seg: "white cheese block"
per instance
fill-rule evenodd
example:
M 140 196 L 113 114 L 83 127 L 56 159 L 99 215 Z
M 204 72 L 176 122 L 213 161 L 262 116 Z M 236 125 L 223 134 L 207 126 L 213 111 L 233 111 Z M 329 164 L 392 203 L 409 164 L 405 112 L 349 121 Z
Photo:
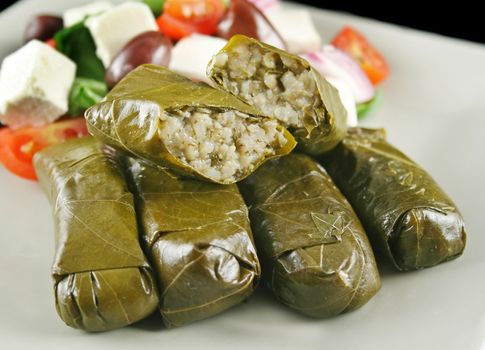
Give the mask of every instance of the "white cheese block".
M 288 51 L 292 53 L 300 53 L 319 50 L 321 46 L 321 38 L 314 25 L 309 11 L 304 9 L 295 9 L 278 8 L 265 12 L 265 14 L 287 44 Z
M 140 34 L 147 31 L 157 31 L 158 27 L 155 19 L 149 7 L 143 3 L 133 2 L 127 2 L 110 9 L 99 15 L 88 18 L 85 23 L 91 34 L 96 45 L 96 54 L 107 68 L 112 60 L 128 41 Z
M 98 1 L 90 3 L 85 5 L 69 9 L 64 12 L 62 18 L 63 16 L 64 27 L 68 27 L 73 25 L 84 20 L 86 17 L 99 14 L 104 12 L 109 9 L 113 7 L 112 3 L 105 1 Z
M 68 95 L 75 77 L 76 65 L 68 58 L 44 43 L 37 40 L 32 40 L 24 46 L 4 59 L 0 72 L 0 121 L 13 128 L 17 128 L 30 125 L 39 126 L 52 122 L 68 111 Z
M 329 77 L 325 79 L 337 89 L 342 103 L 347 113 L 347 126 L 354 127 L 358 125 L 358 120 L 356 106 L 356 102 L 353 93 L 351 89 L 345 81 L 338 78 Z
M 192 34 L 192 35 L 184 38 L 177 43 L 172 50 L 171 59 L 169 66 L 170 69 L 188 77 L 188 78 L 199 81 L 210 82 L 206 74 L 207 65 L 214 55 L 218 53 L 225 45 L 227 41 L 220 38 L 198 34 Z

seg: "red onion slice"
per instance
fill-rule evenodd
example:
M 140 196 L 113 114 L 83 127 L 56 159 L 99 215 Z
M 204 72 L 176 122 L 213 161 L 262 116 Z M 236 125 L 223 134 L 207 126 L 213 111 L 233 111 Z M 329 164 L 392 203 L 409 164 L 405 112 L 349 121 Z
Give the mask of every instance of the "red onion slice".
M 334 78 L 345 82 L 351 90 L 357 103 L 367 102 L 373 98 L 375 94 L 375 89 L 370 81 L 357 62 L 356 62 L 344 52 L 331 45 L 324 45 L 320 51 L 315 52 L 311 52 L 301 55 L 305 59 L 321 74 L 326 78 Z

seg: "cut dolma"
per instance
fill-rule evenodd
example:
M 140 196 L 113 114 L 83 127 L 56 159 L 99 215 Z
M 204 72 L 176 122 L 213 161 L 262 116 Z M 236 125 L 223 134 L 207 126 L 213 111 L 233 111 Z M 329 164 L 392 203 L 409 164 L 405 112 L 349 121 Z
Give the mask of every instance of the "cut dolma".
M 252 293 L 259 278 L 260 268 L 254 245 L 246 207 L 236 185 L 220 185 L 188 179 L 180 179 L 165 171 L 134 159 L 125 158 L 126 172 L 136 194 L 137 210 L 145 249 L 155 271 L 160 288 L 160 312 L 167 327 L 179 326 L 215 315 L 241 302 Z
M 315 317 L 328 317 L 358 308 L 367 302 L 380 289 L 380 280 L 373 253 L 362 227 L 353 210 L 327 174 L 318 164 L 306 155 L 294 153 L 288 156 L 269 161 L 239 185 L 247 203 L 250 207 L 250 216 L 257 248 L 263 268 L 263 276 L 274 294 L 282 303 L 304 314 Z
M 52 204 L 55 230 L 56 251 L 52 272 L 54 283 L 55 301 L 58 314 L 67 325 L 89 331 L 103 331 L 128 325 L 146 317 L 156 309 L 158 302 L 158 294 L 153 274 L 139 244 L 135 212 L 132 194 L 128 190 L 121 172 L 112 158 L 102 152 L 101 145 L 92 138 L 84 138 L 53 146 L 36 154 L 35 159 L 35 168 L 42 187 Z
M 372 243 L 377 250 L 387 255 L 399 270 L 411 270 L 429 267 L 455 258 L 461 255 L 465 246 L 466 237 L 464 221 L 455 205 L 430 176 L 426 171 L 386 141 L 384 130 L 377 130 L 356 128 L 350 130 L 348 135 L 338 147 L 322 160 L 327 170 L 354 208 L 362 221 Z
M 162 166 L 170 167 L 182 174 L 189 174 L 208 181 L 227 184 L 235 182 L 247 176 L 267 158 L 289 153 L 295 147 L 295 142 L 291 134 L 274 120 L 263 117 L 253 108 L 231 95 L 215 89 L 204 83 L 195 83 L 162 67 L 151 65 L 143 65 L 129 73 L 107 96 L 103 101 L 89 109 L 86 114 L 89 129 L 92 134 L 107 144 Z
M 301 149 L 307 153 L 315 155 L 321 154 L 333 148 L 344 137 L 346 130 L 346 111 L 341 101 L 337 90 L 329 83 L 302 58 L 273 47 L 242 35 L 235 35 L 219 53 L 213 58 L 209 64 L 207 73 L 210 79 L 222 89 L 231 93 L 257 108 L 263 113 L 278 120 L 294 134 Z

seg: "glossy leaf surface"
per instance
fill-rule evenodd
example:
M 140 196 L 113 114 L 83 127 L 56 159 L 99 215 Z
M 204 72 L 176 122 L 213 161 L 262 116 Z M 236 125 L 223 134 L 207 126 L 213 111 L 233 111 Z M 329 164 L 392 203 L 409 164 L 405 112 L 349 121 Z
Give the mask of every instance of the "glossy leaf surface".
M 167 327 L 179 326 L 215 315 L 245 300 L 253 291 L 259 279 L 260 269 L 249 223 L 247 209 L 236 185 L 219 185 L 187 179 L 181 179 L 163 170 L 127 157 L 125 161 L 127 174 L 137 198 L 137 208 L 144 246 L 155 270 L 160 287 L 160 312 Z
M 296 153 L 268 162 L 239 185 L 247 203 L 250 207 L 250 216 L 258 251 L 263 267 L 263 276 L 276 297 L 284 304 L 304 314 L 314 317 L 328 317 L 358 308 L 367 302 L 380 289 L 380 280 L 372 250 L 361 225 L 353 210 L 327 174 L 317 163 L 307 156 Z
M 238 52 L 241 47 L 249 47 L 250 52 L 252 46 L 257 46 L 261 51 L 261 55 L 269 54 L 278 57 L 278 62 L 291 61 L 296 61 L 304 69 L 309 71 L 316 84 L 319 97 L 322 101 L 322 105 L 316 109 L 316 117 L 303 119 L 303 126 L 298 128 L 289 128 L 290 132 L 294 135 L 298 143 L 299 148 L 305 152 L 314 155 L 322 154 L 328 151 L 337 145 L 345 135 L 346 129 L 346 111 L 341 101 L 337 90 L 318 73 L 307 61 L 302 58 L 243 35 L 235 35 L 226 45 L 221 51 L 221 53 L 227 53 L 229 58 L 239 56 Z M 229 87 L 224 82 L 221 73 L 215 66 L 212 61 L 208 67 L 208 75 L 211 80 L 223 90 L 230 91 Z M 278 64 L 271 71 L 279 75 L 283 75 L 286 71 L 282 64 Z M 241 94 L 237 94 L 237 97 L 244 99 Z M 230 80 L 236 80 L 228 74 Z M 312 105 L 307 108 L 314 108 Z
M 86 117 L 89 131 L 100 140 L 111 146 L 161 166 L 169 167 L 182 174 L 213 182 L 218 182 L 198 172 L 187 164 L 182 162 L 170 153 L 163 140 L 159 137 L 160 117 L 164 111 L 190 106 L 219 110 L 235 110 L 248 114 L 252 120 L 258 120 L 265 117 L 260 115 L 255 109 L 231 95 L 215 89 L 204 83 L 196 83 L 165 68 L 153 65 L 142 65 L 131 72 L 107 95 L 106 99 L 89 109 L 86 113 Z M 287 142 L 285 146 L 276 150 L 275 156 L 285 155 L 295 147 L 295 142 L 292 136 L 285 129 L 285 135 Z M 250 170 L 236 178 L 236 182 L 249 175 Z M 269 156 L 259 159 L 257 166 L 273 156 Z
M 435 182 L 426 171 L 386 141 L 384 130 L 354 128 L 349 131 L 348 135 L 338 147 L 323 159 L 323 164 L 356 211 L 362 222 L 375 249 L 387 255 L 399 270 L 411 270 L 430 267 L 455 258 L 461 255 L 465 246 L 466 236 L 463 218 L 452 201 Z
M 157 287 L 150 267 L 139 244 L 133 198 L 116 163 L 110 156 L 103 153 L 101 145 L 91 137 L 70 141 L 48 148 L 36 154 L 34 160 L 35 167 L 41 186 L 52 204 L 55 232 L 56 252 L 52 269 L 56 306 L 59 315 L 67 325 L 89 331 L 103 331 L 128 325 L 146 317 L 154 311 L 158 302 Z

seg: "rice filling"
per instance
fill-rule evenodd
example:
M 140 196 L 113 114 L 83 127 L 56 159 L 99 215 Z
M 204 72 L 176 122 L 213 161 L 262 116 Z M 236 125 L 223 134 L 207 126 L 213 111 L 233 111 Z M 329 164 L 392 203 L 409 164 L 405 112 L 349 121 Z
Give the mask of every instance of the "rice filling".
M 215 56 L 212 68 L 215 73 L 221 77 L 224 88 L 259 109 L 262 113 L 278 119 L 287 127 L 300 128 L 304 126 L 304 120 L 320 120 L 316 111 L 321 109 L 323 104 L 315 81 L 312 77 L 310 69 L 303 66 L 297 59 L 280 55 L 274 52 L 264 52 L 260 46 L 252 44 L 253 45 L 240 45 L 236 47 L 229 53 L 224 51 Z
M 276 150 L 284 146 L 287 142 L 282 128 L 278 128 L 278 121 L 267 118 L 252 118 L 247 114 L 233 110 L 211 109 L 199 107 L 185 107 L 178 109 L 170 110 L 163 113 L 158 131 L 160 137 L 171 154 L 196 171 L 209 178 L 219 181 L 233 181 L 249 171 L 254 170 L 261 160 L 276 153 Z

